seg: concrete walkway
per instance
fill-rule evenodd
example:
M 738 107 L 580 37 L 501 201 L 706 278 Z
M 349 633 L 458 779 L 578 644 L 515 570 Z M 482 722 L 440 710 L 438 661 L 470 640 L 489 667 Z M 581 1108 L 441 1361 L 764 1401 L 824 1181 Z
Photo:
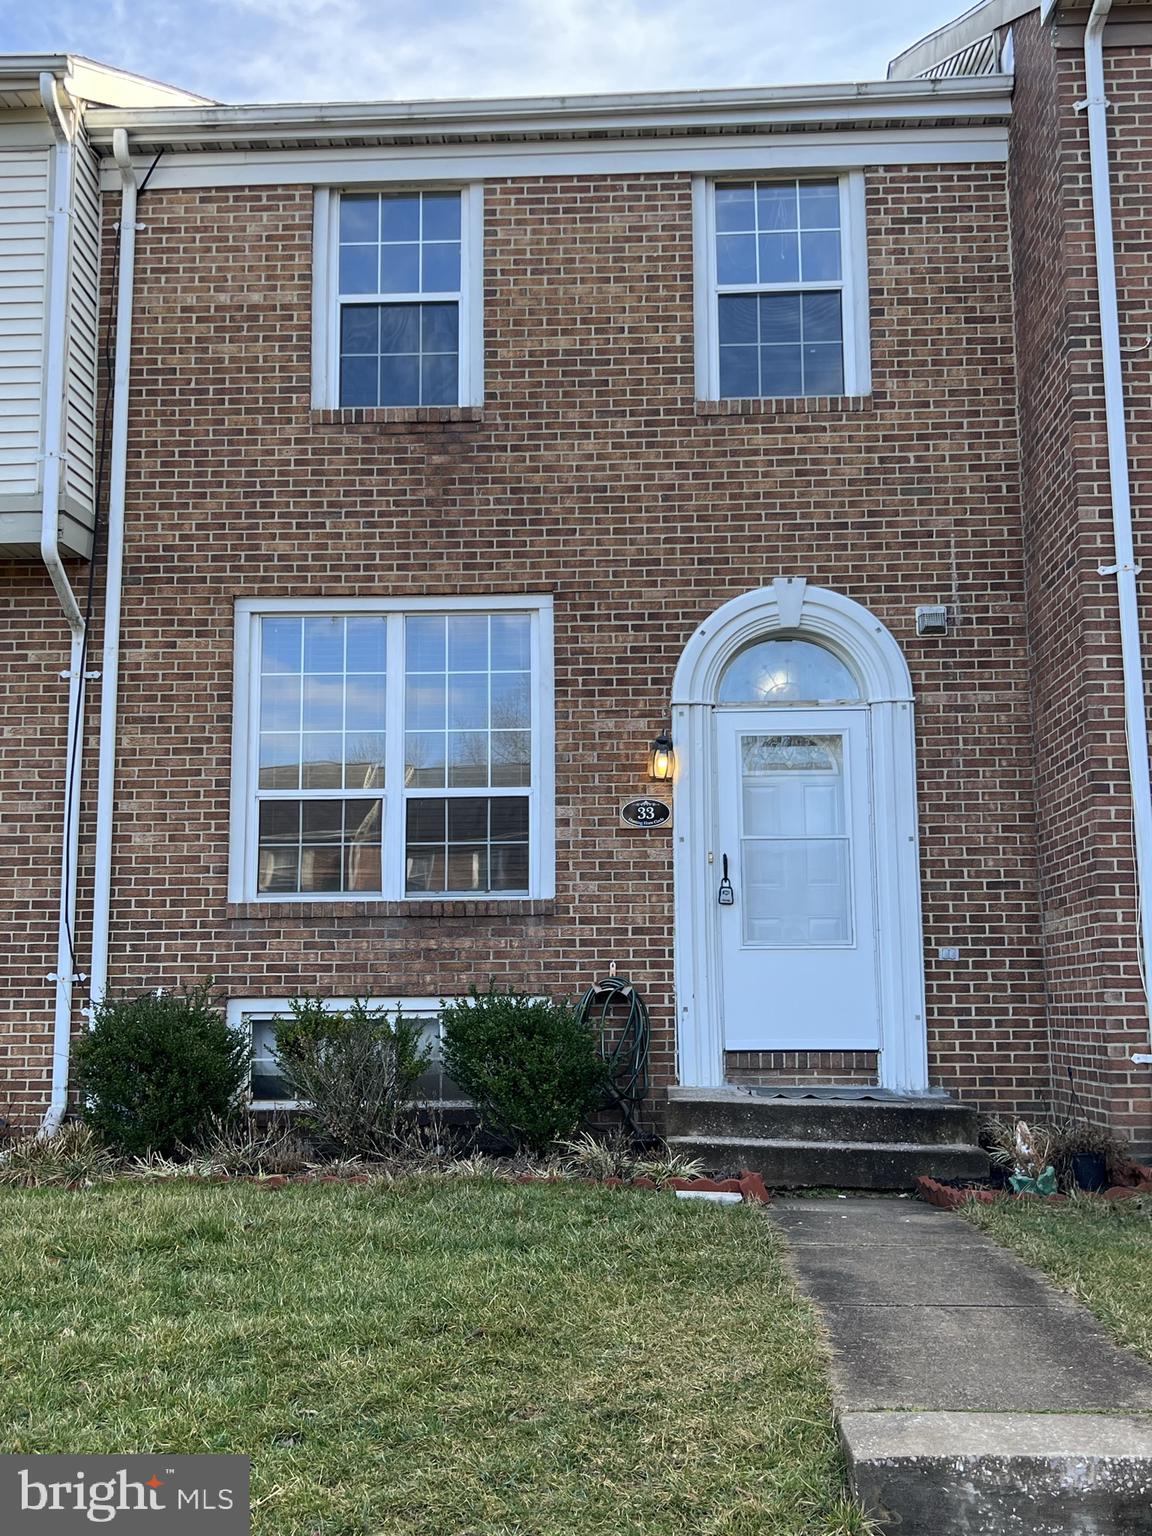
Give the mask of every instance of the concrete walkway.
M 1089 1313 L 958 1216 L 905 1200 L 824 1200 L 780 1202 L 771 1213 L 787 1240 L 798 1282 L 823 1313 L 833 1351 L 833 1388 L 855 1492 L 889 1530 L 905 1536 L 1137 1536 L 1152 1535 L 1152 1367 L 1117 1346 Z

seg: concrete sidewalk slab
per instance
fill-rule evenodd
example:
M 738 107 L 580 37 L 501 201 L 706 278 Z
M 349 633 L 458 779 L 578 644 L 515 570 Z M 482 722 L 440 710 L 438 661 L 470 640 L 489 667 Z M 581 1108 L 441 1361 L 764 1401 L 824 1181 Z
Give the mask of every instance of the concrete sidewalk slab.
M 904 1201 L 850 1200 L 789 1201 L 770 1213 L 785 1237 L 800 1286 L 820 1307 L 833 1349 L 833 1389 L 856 1492 L 887 1529 L 905 1536 L 995 1536 L 1083 1532 L 1085 1536 L 1152 1536 L 1152 1366 L 1116 1345 L 1092 1315 L 958 1216 Z M 1026 1523 L 1034 1503 L 1039 1523 Z
M 861 1208 L 868 1208 L 870 1225 L 867 1246 L 873 1247 L 895 1244 L 908 1251 L 910 1233 L 914 1233 L 917 1250 L 926 1242 L 967 1248 L 976 1231 L 959 1219 L 941 1223 L 938 1216 L 949 1214 L 910 1199 L 840 1197 L 835 1199 L 790 1199 L 777 1202 L 772 1209 L 772 1219 L 787 1235 L 790 1245 L 839 1245 L 857 1248 L 862 1246 L 857 1214 Z
M 918 1239 L 911 1253 L 906 1243 L 898 1265 L 892 1265 L 892 1244 L 865 1247 L 807 1242 L 802 1263 L 805 1290 L 823 1306 L 919 1306 L 936 1307 L 939 1301 L 940 1255 L 948 1249 L 933 1237 L 927 1244 Z M 973 1232 L 973 1238 L 982 1250 L 979 1264 L 955 1264 L 949 1276 L 949 1307 L 1039 1307 L 1050 1303 L 1051 1287 L 990 1242 L 980 1243 L 980 1234 Z M 964 1253 L 968 1247 L 961 1238 L 953 1238 L 950 1246 Z

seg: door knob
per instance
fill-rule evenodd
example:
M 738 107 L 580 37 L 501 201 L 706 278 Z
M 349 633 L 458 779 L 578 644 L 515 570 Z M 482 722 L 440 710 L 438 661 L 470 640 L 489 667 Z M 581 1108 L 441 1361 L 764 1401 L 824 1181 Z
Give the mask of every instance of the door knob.
M 733 905 L 735 900 L 734 891 L 728 872 L 729 865 L 728 854 L 723 854 L 722 859 L 722 877 L 718 892 L 718 904 L 728 906 Z

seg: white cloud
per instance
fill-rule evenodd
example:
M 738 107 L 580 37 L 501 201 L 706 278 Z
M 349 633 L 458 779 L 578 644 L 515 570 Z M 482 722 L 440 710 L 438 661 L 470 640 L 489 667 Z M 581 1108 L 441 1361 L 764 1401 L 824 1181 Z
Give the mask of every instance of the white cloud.
M 306 0 L 114 0 L 96 12 L 79 0 L 61 0 L 53 9 L 53 47 L 65 47 L 226 100 L 353 100 L 642 90 L 879 77 L 890 55 L 963 9 L 963 0 L 887 0 L 883 6 L 861 6 L 858 0 L 759 0 L 567 0 Z M 26 22 L 5 46 L 25 49 L 46 46 L 41 24 Z

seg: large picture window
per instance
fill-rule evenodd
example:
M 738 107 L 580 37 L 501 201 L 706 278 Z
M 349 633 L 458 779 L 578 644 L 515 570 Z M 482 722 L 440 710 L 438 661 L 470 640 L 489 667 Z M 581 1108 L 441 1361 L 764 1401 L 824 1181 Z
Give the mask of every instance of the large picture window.
M 455 605 L 444 602 L 332 604 L 238 604 L 238 704 L 234 780 L 233 899 L 533 896 L 550 893 L 552 874 L 551 814 L 552 729 L 550 604 L 547 599 L 478 599 Z

